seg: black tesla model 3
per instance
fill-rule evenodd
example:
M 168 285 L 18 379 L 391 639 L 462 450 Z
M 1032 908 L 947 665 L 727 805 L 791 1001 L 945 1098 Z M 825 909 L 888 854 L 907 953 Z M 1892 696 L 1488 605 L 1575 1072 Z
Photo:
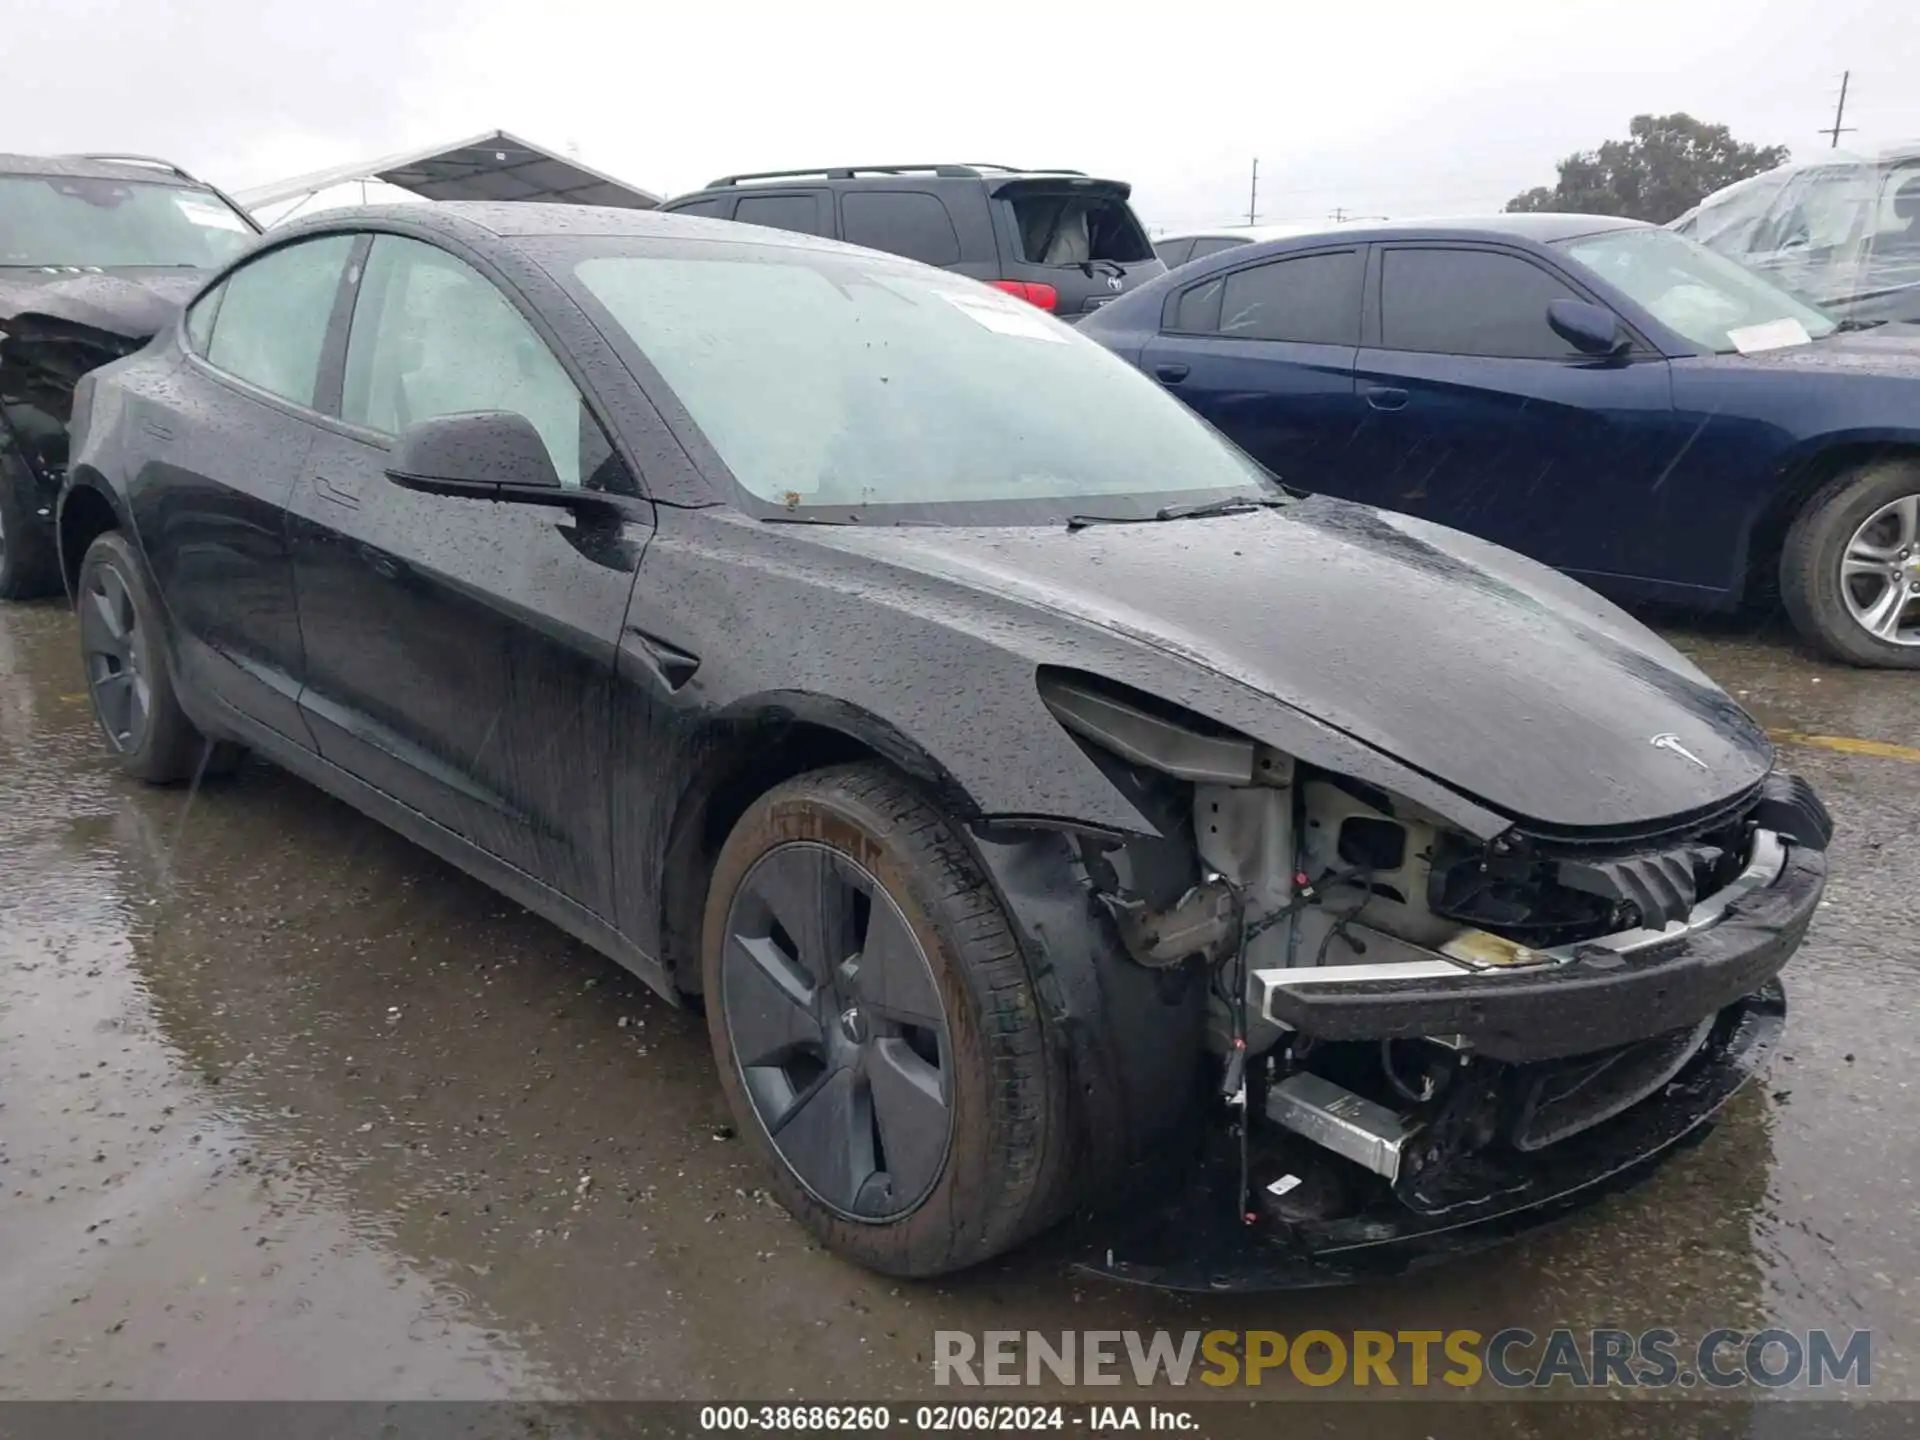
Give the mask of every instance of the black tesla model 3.
M 1442 526 L 1289 491 L 1132 368 L 1029 305 L 957 275 L 810 238 L 681 217 L 519 205 L 341 211 L 278 231 L 212 278 L 145 351 L 80 378 L 59 538 L 95 713 L 125 771 L 164 784 L 229 769 L 250 750 L 340 796 L 619 960 L 673 1001 L 703 1005 L 724 1090 L 787 1208 L 829 1246 L 880 1271 L 925 1276 L 977 1263 L 1083 1207 L 1108 1272 L 1169 1285 L 1282 1285 L 1396 1267 L 1508 1233 L 1637 1176 L 1701 1128 L 1774 1046 L 1785 1010 L 1778 979 L 1822 893 L 1830 820 L 1744 712 L 1691 664 L 1607 602 L 1542 566 Z

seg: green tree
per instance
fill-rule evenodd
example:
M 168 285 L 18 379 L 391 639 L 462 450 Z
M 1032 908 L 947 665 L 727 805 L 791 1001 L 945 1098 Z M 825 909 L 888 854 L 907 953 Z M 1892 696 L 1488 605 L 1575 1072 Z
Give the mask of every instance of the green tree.
M 1757 146 L 1736 141 L 1726 126 L 1709 125 L 1681 112 L 1663 116 L 1641 115 L 1631 119 L 1628 139 L 1608 141 L 1595 150 L 1576 153 L 1558 162 L 1558 181 L 1553 187 L 1537 186 L 1513 198 L 1505 207 L 1508 212 L 1551 211 L 1616 215 L 1665 224 L 1725 185 L 1784 164 L 1789 152 L 1785 146 Z

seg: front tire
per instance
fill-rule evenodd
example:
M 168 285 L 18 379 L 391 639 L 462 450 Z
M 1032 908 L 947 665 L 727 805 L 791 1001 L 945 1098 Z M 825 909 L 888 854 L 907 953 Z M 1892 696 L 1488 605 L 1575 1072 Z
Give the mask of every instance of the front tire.
M 150 783 L 163 784 L 229 773 L 243 757 L 239 746 L 206 740 L 180 707 L 169 667 L 159 611 L 145 567 L 135 550 L 117 531 L 100 535 L 87 550 L 76 580 L 76 600 L 88 691 L 95 717 L 123 772 Z
M 857 764 L 805 774 L 760 797 L 739 821 L 718 856 L 705 910 L 702 959 L 709 1031 L 722 1084 L 741 1131 L 767 1162 L 777 1198 L 826 1247 L 875 1270 L 899 1276 L 932 1276 L 979 1263 L 1037 1232 L 1065 1212 L 1066 1086 L 1063 1062 L 1044 1029 L 1030 976 L 998 898 L 953 825 L 905 779 L 880 764 Z
M 1807 503 L 1788 533 L 1781 559 L 1781 597 L 1789 616 L 1803 636 L 1831 657 L 1857 666 L 1920 669 L 1920 462 L 1893 459 L 1839 473 Z

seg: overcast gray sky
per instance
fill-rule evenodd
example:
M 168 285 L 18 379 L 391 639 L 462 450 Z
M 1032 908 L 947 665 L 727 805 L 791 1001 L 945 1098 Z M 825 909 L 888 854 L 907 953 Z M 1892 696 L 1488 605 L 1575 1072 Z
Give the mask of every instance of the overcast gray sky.
M 1526 185 L 1551 182 L 1558 157 L 1622 133 L 1635 112 L 1686 110 L 1758 143 L 1787 143 L 1801 156 L 1823 147 L 1842 70 L 1853 70 L 1846 143 L 1871 146 L 1920 136 L 1920 0 L 1372 0 L 1360 5 L 1202 0 L 1152 6 L 1075 0 L 763 3 L 605 4 L 587 0 L 329 0 L 304 6 L 287 0 L 65 0 L 8 14 L 0 144 L 20 150 L 134 149 L 164 152 L 232 189 L 503 127 L 665 194 L 691 188 L 726 170 L 961 159 L 1031 166 L 1062 165 L 1129 180 L 1148 224 L 1171 227 L 1246 218 L 1249 160 L 1261 157 L 1261 220 L 1495 208 Z

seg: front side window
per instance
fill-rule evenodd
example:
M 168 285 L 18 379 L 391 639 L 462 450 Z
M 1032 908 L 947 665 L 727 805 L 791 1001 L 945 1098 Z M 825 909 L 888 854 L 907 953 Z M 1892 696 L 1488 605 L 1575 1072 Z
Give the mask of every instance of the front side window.
M 205 359 L 215 367 L 272 394 L 305 407 L 314 408 L 320 363 L 344 270 L 356 237 L 341 233 L 277 248 L 235 270 L 223 283 L 204 348 Z M 205 303 L 195 306 L 195 321 Z
M 740 246 L 720 255 L 688 245 L 666 254 L 600 254 L 572 262 L 585 301 L 607 313 L 661 376 L 733 476 L 755 497 L 786 509 L 1029 501 L 1024 513 L 1067 515 L 1095 497 L 1158 496 L 1130 507 L 1105 497 L 1094 509 L 1111 514 L 1227 492 L 1271 492 L 1257 466 L 1131 366 L 1030 305 L 971 280 L 874 255 Z
M 1398 248 L 1385 252 L 1381 284 L 1382 342 L 1384 349 L 1481 357 L 1563 359 L 1578 353 L 1548 325 L 1548 306 L 1554 299 L 1578 298 L 1564 283 L 1527 259 L 1494 251 Z
M 384 234 L 375 239 L 359 291 L 348 344 L 341 407 L 343 420 L 393 437 L 423 419 L 475 411 L 507 411 L 525 416 L 541 435 L 563 486 L 610 488 L 600 470 L 612 454 L 580 394 L 544 342 L 494 284 L 458 258 L 428 244 Z
M 0 268 L 56 266 L 215 269 L 253 243 L 256 233 L 248 221 L 211 191 L 161 183 L 70 176 L 0 175 Z
M 1287 258 L 1235 272 L 1225 278 L 1218 328 L 1223 337 L 1353 346 L 1358 344 L 1362 262 L 1359 250 Z
M 1605 232 L 1559 243 L 1572 259 L 1619 290 L 1691 342 L 1712 352 L 1734 353 L 1742 331 L 1780 321 L 1797 321 L 1811 340 L 1833 333 L 1835 320 L 1788 294 L 1752 271 L 1674 232 L 1656 229 L 1630 229 Z

